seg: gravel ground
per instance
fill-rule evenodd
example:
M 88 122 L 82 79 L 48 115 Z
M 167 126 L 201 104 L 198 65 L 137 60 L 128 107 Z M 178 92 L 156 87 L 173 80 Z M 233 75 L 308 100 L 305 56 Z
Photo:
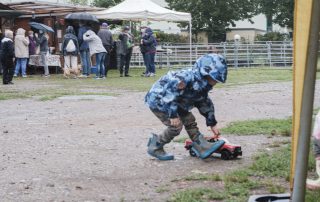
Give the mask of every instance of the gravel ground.
M 261 135 L 249 136 L 236 136 L 224 135 L 230 142 L 240 144 L 244 153 L 243 157 L 237 160 L 225 161 L 213 157 L 204 161 L 190 156 L 185 150 L 183 144 L 174 142 L 169 144 L 165 149 L 175 154 L 176 160 L 167 162 L 161 162 L 150 157 L 146 153 L 146 143 L 151 132 L 159 132 L 164 128 L 143 103 L 144 93 L 116 92 L 120 95 L 116 97 L 78 97 L 65 97 L 49 101 L 39 101 L 35 99 L 23 99 L 0 101 L 0 122 L 0 201 L 40 201 L 164 201 L 175 191 L 189 186 L 189 184 L 171 181 L 196 173 L 224 173 L 250 164 L 252 155 L 262 149 L 268 148 L 268 144 L 283 138 L 279 137 L 269 138 Z M 215 103 L 217 118 L 221 127 L 232 121 L 267 118 L 284 118 L 292 115 L 292 82 L 257 84 L 226 88 L 214 89 L 210 95 Z M 195 109 L 195 113 L 201 131 L 208 133 L 204 120 Z M 22 81 L 8 88 L 18 89 L 24 85 Z M 320 102 L 317 95 L 316 102 L 318 107 Z M 30 89 L 38 85 L 30 85 Z M 158 191 L 163 188 L 167 191 Z

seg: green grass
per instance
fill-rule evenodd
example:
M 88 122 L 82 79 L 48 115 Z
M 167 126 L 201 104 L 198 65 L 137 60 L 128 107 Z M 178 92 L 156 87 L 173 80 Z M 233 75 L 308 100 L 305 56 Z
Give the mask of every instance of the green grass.
M 270 135 L 276 135 L 291 136 L 292 120 L 293 119 L 289 118 L 287 119 L 267 119 L 257 120 L 239 121 L 233 122 L 229 124 L 225 127 L 221 129 L 221 133 L 222 132 L 226 134 L 247 135 L 254 135 L 259 134 Z
M 221 200 L 225 199 L 225 194 L 221 192 L 212 189 L 202 188 L 198 188 L 194 189 L 191 189 L 179 192 L 178 192 L 171 197 L 172 198 L 167 201 L 171 202 L 203 202 L 213 200 Z
M 220 175 L 216 174 L 193 174 L 195 175 L 188 176 L 182 179 L 182 180 L 189 181 L 222 181 L 222 179 Z
M 172 202 L 179 202 L 208 201 L 213 200 L 210 196 L 215 196 L 220 198 L 215 200 L 221 200 L 229 202 L 246 202 L 250 196 L 257 190 L 261 190 L 265 194 L 270 194 L 289 193 L 289 187 L 290 162 L 291 156 L 291 145 L 289 144 L 270 154 L 268 153 L 263 153 L 256 156 L 252 165 L 226 174 L 222 177 L 224 184 L 224 189 L 217 191 L 213 189 L 205 188 L 193 188 L 179 191 L 172 195 L 169 201 Z M 318 202 L 320 197 L 320 191 L 306 191 L 306 201 L 311 202 Z M 191 179 L 207 181 L 207 177 L 202 177 L 203 174 L 199 174 L 200 177 L 194 176 Z M 314 170 L 314 164 L 309 161 L 309 167 Z
M 157 77 L 148 77 L 150 78 L 141 77 L 141 74 L 145 69 L 130 69 L 130 75 L 133 77 L 119 77 L 119 72 L 116 70 L 109 70 L 108 77 L 106 80 L 96 80 L 92 78 L 84 79 L 66 79 L 60 74 L 57 75 L 53 74 L 47 79 L 43 78 L 39 75 L 32 75 L 25 79 L 19 78 L 14 78 L 14 82 L 20 85 L 34 85 L 38 87 L 37 89 L 32 89 L 32 87 L 21 88 L 14 88 L 18 85 L 9 88 L 4 86 L 0 86 L 0 100 L 29 98 L 34 96 L 43 97 L 39 100 L 50 100 L 60 96 L 61 95 L 75 95 L 79 94 L 81 89 L 106 91 L 119 90 L 123 90 L 145 92 L 150 89 L 154 82 L 158 80 L 163 75 L 169 71 L 169 68 L 157 69 Z M 292 80 L 292 71 L 287 69 L 257 68 L 245 68 L 241 69 L 229 69 L 228 79 L 226 84 L 218 84 L 216 88 L 246 84 L 279 81 L 288 81 Z M 171 70 L 177 70 L 176 68 Z

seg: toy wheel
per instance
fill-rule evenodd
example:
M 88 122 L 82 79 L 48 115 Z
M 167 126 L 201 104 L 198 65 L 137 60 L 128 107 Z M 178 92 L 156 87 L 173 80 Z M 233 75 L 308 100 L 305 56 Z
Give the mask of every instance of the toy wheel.
M 189 152 L 190 156 L 195 157 L 196 157 L 196 153 L 190 148 Z
M 231 159 L 232 155 L 230 151 L 226 150 L 223 150 L 221 153 L 221 157 L 223 160 L 227 160 Z

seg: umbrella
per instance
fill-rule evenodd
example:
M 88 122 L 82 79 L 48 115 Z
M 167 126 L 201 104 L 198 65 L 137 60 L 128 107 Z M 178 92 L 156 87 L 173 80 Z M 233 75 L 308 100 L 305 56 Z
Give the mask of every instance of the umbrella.
M 80 13 L 71 13 L 66 16 L 65 17 L 66 20 L 77 20 L 90 21 L 99 23 L 99 21 L 96 16 L 93 15 L 88 13 L 82 12 Z
M 50 27 L 41 23 L 33 22 L 29 22 L 29 25 L 34 28 L 40 30 L 41 30 L 49 32 L 54 32 L 54 30 Z

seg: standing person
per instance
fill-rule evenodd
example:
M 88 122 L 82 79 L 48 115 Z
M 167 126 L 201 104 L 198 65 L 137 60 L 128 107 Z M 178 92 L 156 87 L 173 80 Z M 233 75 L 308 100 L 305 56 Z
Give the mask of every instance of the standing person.
M 155 76 L 155 59 L 156 49 L 157 43 L 155 37 L 153 36 L 153 32 L 151 28 L 147 28 L 145 31 L 145 34 L 141 41 L 142 44 L 145 45 L 146 52 L 145 53 L 145 58 L 147 70 L 145 74 L 146 77 L 151 77 Z
M 89 30 L 84 34 L 83 39 L 84 41 L 88 42 L 90 53 L 91 56 L 95 54 L 96 58 L 96 65 L 97 69 L 96 71 L 96 75 L 95 79 L 101 79 L 101 78 L 105 79 L 104 72 L 105 72 L 105 68 L 104 63 L 105 57 L 107 52 L 103 45 L 101 40 L 98 35 L 94 34 L 96 33 L 91 30 Z
M 72 26 L 68 26 L 66 30 L 66 34 L 64 36 L 62 44 L 62 53 L 64 57 L 64 67 L 65 71 L 70 72 L 66 69 L 73 69 L 73 72 L 77 72 L 78 59 L 79 49 L 78 39 L 76 35 L 75 34 L 74 29 Z
M 28 30 L 29 45 L 29 57 L 27 63 L 28 66 L 29 62 L 30 55 L 35 55 L 36 53 L 37 46 L 34 36 L 34 32 L 30 30 L 29 32 Z
M 102 23 L 102 25 L 98 33 L 98 35 L 102 41 L 103 45 L 107 52 L 106 55 L 104 64 L 105 66 L 105 71 L 104 76 L 106 77 L 109 69 L 110 59 L 111 49 L 112 51 L 113 39 L 112 34 L 107 23 Z
M 33 31 L 29 30 L 31 31 L 28 31 L 29 47 L 29 55 L 35 55 L 36 53 L 36 51 L 37 45 L 35 40 Z
M 5 36 L 1 41 L 1 52 L 2 52 L 1 56 L 0 61 L 2 65 L 3 71 L 3 84 L 5 85 L 9 84 L 13 84 L 12 80 L 14 72 L 14 49 L 13 36 L 13 32 L 10 30 L 5 30 Z
M 14 76 L 16 77 L 19 75 L 20 69 L 21 71 L 22 77 L 25 78 L 27 77 L 26 73 L 27 61 L 29 57 L 29 38 L 25 36 L 26 32 L 23 28 L 22 28 L 17 29 L 17 30 L 14 42 L 15 55 L 16 59 L 16 63 Z
M 320 110 L 317 115 L 316 115 L 313 132 L 312 137 L 313 135 L 313 148 L 315 157 L 316 167 L 316 172 L 318 176 L 319 177 L 315 180 L 307 179 L 306 184 L 307 188 L 313 190 L 319 190 L 320 188 Z
M 130 77 L 129 72 L 129 68 L 132 52 L 133 46 L 134 46 L 133 42 L 134 40 L 133 35 L 128 31 L 130 30 L 129 26 L 125 26 L 123 29 L 123 31 L 119 36 L 119 40 L 121 41 L 120 46 L 120 77 L 123 77 L 123 71 L 125 77 Z
M 161 160 L 173 160 L 174 156 L 165 152 L 163 147 L 172 140 L 175 136 L 179 135 L 184 126 L 192 142 L 192 149 L 198 157 L 204 159 L 208 157 L 223 145 L 224 141 L 218 141 L 214 143 L 208 142 L 200 132 L 194 116 L 190 110 L 195 107 L 199 110 L 200 114 L 205 117 L 207 126 L 209 126 L 216 137 L 220 134 L 215 116 L 214 106 L 208 94 L 211 89 L 218 83 L 224 83 L 227 78 L 227 66 L 225 60 L 221 55 L 213 54 L 209 54 L 201 57 L 197 60 L 193 68 L 185 69 L 175 72 L 169 72 L 161 78 L 155 83 L 147 94 L 145 98 L 146 103 L 154 114 L 167 128 L 159 135 L 153 134 L 148 143 L 148 154 Z
M 34 38 L 36 42 L 37 46 L 40 46 L 40 54 L 42 63 L 44 67 L 44 77 L 48 77 L 50 76 L 49 71 L 47 59 L 47 55 L 49 50 L 48 43 L 48 39 L 45 32 L 43 30 L 39 30 L 39 34 L 37 37 L 35 33 L 34 36 Z
M 85 33 L 89 30 L 87 26 L 86 26 L 84 22 L 80 21 L 80 27 L 78 33 L 78 39 L 80 54 L 81 61 L 82 67 L 82 75 L 79 77 L 86 78 L 90 75 L 90 69 L 91 65 L 90 58 L 89 47 L 87 42 L 83 40 L 84 33 Z
M 142 55 L 145 67 L 146 67 L 145 71 L 143 72 L 141 76 L 146 76 L 148 70 L 146 58 L 145 54 L 146 52 L 146 47 L 143 42 L 143 38 L 145 37 L 145 30 L 141 31 L 140 47 L 140 51 Z
M 0 59 L 1 57 L 2 52 L 1 49 L 1 42 L 3 38 L 3 34 L 0 29 Z M 2 64 L 0 60 L 0 75 L 2 75 L 3 71 Z

